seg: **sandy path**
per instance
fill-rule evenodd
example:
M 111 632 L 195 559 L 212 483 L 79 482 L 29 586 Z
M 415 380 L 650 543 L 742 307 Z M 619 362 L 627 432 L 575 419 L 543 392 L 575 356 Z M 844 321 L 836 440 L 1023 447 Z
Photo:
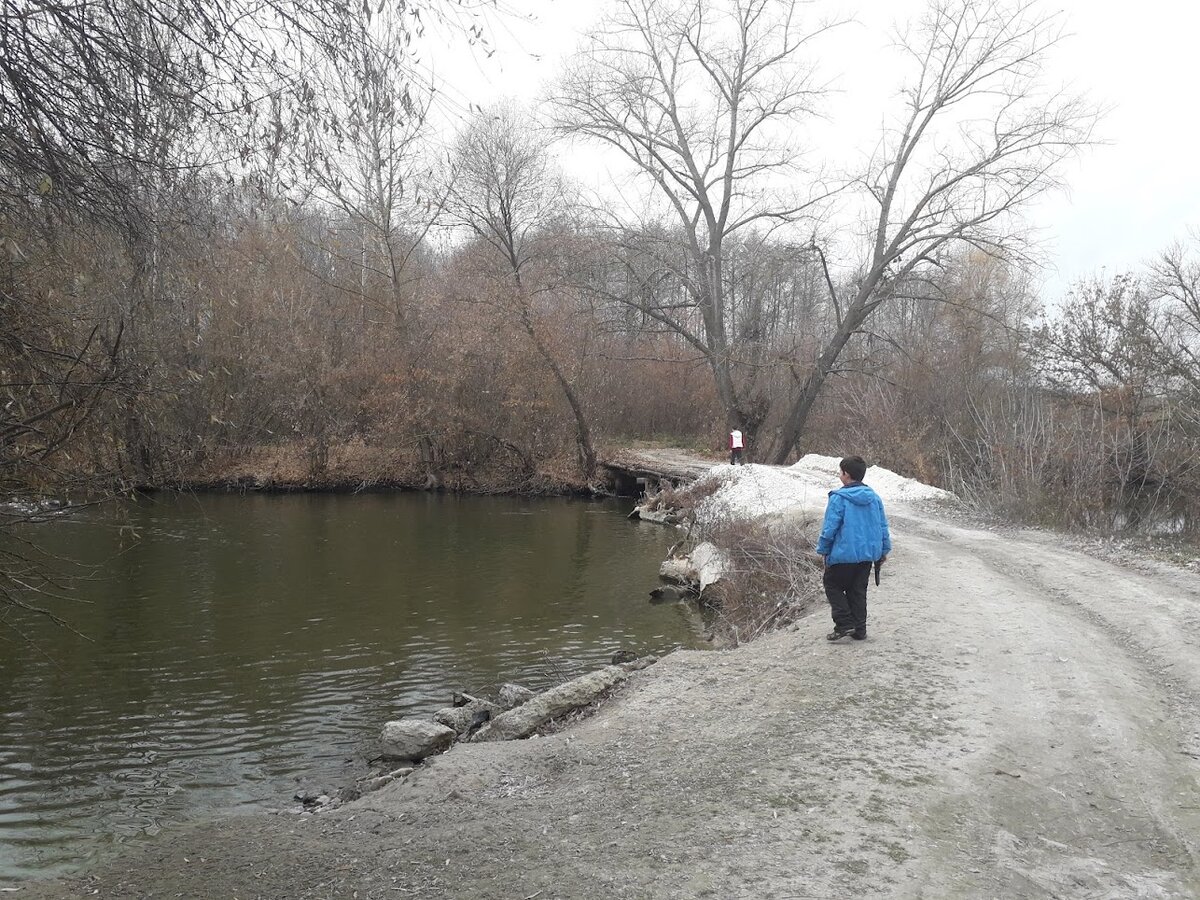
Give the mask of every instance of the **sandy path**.
M 828 616 L 822 608 L 790 630 L 728 653 L 675 653 L 635 678 L 594 717 L 565 733 L 518 743 L 460 746 L 408 779 L 331 814 L 234 820 L 167 834 L 71 884 L 27 887 L 15 897 L 99 896 L 327 898 L 719 898 L 970 897 L 1147 898 L 1200 896 L 1200 591 L 1196 575 L 1149 566 L 1136 572 L 1059 548 L 1049 534 L 973 530 L 893 509 L 897 549 L 871 602 L 870 639 L 827 644 Z

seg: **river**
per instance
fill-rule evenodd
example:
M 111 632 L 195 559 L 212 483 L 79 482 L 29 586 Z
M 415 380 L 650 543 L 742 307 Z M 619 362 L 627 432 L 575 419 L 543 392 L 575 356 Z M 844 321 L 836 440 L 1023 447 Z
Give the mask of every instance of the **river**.
M 687 607 L 648 603 L 659 564 L 675 535 L 669 528 L 626 520 L 627 503 L 465 497 L 402 493 L 353 495 L 160 496 L 89 510 L 23 532 L 48 552 L 67 599 L 51 602 L 70 628 L 30 619 L 0 621 L 0 882 L 68 873 L 122 841 L 148 839 L 165 825 L 242 811 L 287 808 L 300 788 L 338 788 L 364 773 L 383 722 L 406 715 L 427 715 L 447 704 L 454 689 L 484 692 L 507 680 L 539 689 L 606 663 L 617 648 L 656 653 L 701 643 L 700 623 Z

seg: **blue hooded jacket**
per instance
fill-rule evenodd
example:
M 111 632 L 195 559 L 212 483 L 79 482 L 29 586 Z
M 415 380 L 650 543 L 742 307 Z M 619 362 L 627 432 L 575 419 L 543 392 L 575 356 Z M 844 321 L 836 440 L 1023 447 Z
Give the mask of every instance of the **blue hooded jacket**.
M 821 532 L 816 549 L 818 554 L 827 558 L 828 564 L 857 563 L 877 560 L 891 553 L 890 533 L 882 501 L 873 489 L 861 482 L 853 482 L 839 489 L 830 492 Z

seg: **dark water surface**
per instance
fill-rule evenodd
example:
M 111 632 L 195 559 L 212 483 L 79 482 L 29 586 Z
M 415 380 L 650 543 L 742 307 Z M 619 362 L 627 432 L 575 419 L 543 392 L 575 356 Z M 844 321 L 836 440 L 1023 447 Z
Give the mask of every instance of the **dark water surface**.
M 698 643 L 699 623 L 681 606 L 652 606 L 646 599 L 673 533 L 669 528 L 625 520 L 625 507 L 607 503 L 399 494 L 159 497 L 115 509 L 85 512 L 29 531 L 46 548 L 94 568 L 62 567 L 65 576 L 91 574 L 72 588 L 89 602 L 55 605 L 85 638 L 44 622 L 27 629 L 28 644 L 0 626 L 0 882 L 69 872 L 119 842 L 151 835 L 163 825 L 251 809 L 287 807 L 300 786 L 337 788 L 364 773 L 383 722 L 408 714 L 426 715 L 447 704 L 454 688 L 481 691 L 509 679 L 537 689 L 606 663 L 615 649 L 657 652 Z

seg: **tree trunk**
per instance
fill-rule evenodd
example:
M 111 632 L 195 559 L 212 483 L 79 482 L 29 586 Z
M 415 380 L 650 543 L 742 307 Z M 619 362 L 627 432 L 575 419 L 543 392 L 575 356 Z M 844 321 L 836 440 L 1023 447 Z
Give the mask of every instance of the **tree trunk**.
M 532 324 L 527 318 L 523 317 L 523 327 L 557 381 L 574 415 L 576 427 L 576 440 L 582 473 L 587 483 L 591 485 L 596 471 L 596 456 L 591 433 L 582 404 L 572 386 L 551 354 L 537 336 Z
M 782 465 L 796 446 L 804 432 L 807 420 L 829 374 L 833 371 L 839 356 L 853 334 L 861 328 L 870 311 L 865 301 L 864 291 L 847 312 L 847 316 L 825 347 L 805 379 L 802 387 L 788 411 L 778 439 L 771 451 L 770 462 L 776 465 Z

